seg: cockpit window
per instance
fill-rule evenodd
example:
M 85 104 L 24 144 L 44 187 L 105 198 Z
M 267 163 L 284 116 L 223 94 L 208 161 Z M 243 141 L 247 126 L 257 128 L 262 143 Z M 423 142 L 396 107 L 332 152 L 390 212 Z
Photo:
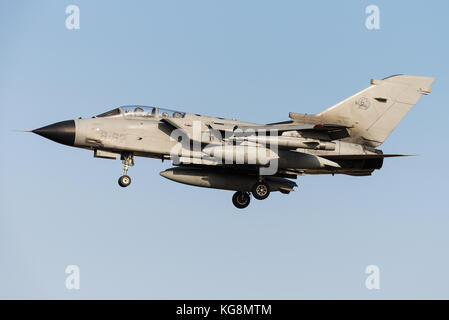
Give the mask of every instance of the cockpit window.
M 118 108 L 111 110 L 107 112 L 100 114 L 96 116 L 97 118 L 102 117 L 110 117 L 120 115 L 120 113 L 121 113 L 119 108 Z
M 139 106 L 132 105 L 128 106 L 122 106 L 121 108 L 125 117 L 130 118 L 136 117 L 141 118 L 183 118 L 185 115 L 185 113 L 168 109 L 155 107 L 145 106 Z
M 114 117 L 123 115 L 127 118 L 183 118 L 185 115 L 185 113 L 168 109 L 155 107 L 135 105 L 128 105 L 126 106 L 122 106 L 120 107 L 95 116 L 95 118 L 108 117 Z

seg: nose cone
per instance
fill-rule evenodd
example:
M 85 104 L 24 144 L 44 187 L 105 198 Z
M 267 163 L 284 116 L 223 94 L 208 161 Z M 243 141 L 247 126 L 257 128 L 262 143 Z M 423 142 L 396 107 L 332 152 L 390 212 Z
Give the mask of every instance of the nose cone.
M 170 179 L 172 175 L 172 172 L 169 170 L 164 170 L 166 171 L 162 171 L 161 170 L 160 175 L 165 178 Z
M 75 120 L 68 120 L 66 121 L 58 122 L 50 125 L 33 130 L 32 132 L 56 142 L 70 146 L 74 146 L 75 136 Z

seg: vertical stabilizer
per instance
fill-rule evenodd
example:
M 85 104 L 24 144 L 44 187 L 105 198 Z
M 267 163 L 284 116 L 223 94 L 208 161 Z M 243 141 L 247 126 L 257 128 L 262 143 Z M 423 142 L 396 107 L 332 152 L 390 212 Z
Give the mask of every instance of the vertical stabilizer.
M 422 95 L 429 94 L 431 85 L 434 80 L 432 77 L 427 77 L 407 75 L 397 75 L 378 80 L 371 80 L 371 86 L 327 109 L 315 115 L 305 116 L 305 117 L 326 123 L 341 124 L 352 127 L 350 131 L 351 138 L 347 138 L 353 142 L 364 144 L 376 147 L 382 144 L 398 124 L 418 101 Z M 291 113 L 291 118 L 295 121 L 299 121 L 303 115 Z

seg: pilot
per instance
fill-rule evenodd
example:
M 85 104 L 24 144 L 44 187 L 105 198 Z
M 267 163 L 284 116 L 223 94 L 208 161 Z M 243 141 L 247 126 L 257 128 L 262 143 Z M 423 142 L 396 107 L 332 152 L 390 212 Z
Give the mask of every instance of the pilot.
M 144 110 L 142 108 L 138 107 L 136 107 L 134 111 L 134 114 L 137 116 L 143 116 L 144 112 Z

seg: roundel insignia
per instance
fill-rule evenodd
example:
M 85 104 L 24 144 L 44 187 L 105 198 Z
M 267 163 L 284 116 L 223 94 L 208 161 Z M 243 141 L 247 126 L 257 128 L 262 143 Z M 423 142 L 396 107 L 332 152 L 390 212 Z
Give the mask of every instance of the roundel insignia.
M 368 98 L 366 97 L 362 97 L 355 101 L 355 103 L 359 106 L 358 108 L 363 110 L 367 110 L 370 106 L 370 102 Z

